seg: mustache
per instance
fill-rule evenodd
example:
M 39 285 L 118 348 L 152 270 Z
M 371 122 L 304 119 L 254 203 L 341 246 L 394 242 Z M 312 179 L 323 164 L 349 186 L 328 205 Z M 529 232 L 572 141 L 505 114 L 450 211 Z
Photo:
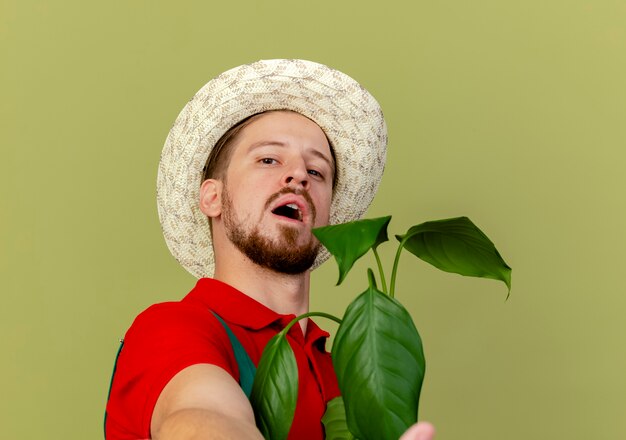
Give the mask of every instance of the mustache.
M 315 220 L 316 216 L 316 211 L 314 203 L 308 191 L 299 188 L 295 189 L 289 187 L 285 187 L 280 190 L 269 197 L 265 205 L 265 209 L 269 209 L 272 203 L 278 198 L 286 194 L 293 194 L 298 195 L 303 197 L 306 203 L 310 213 L 313 220 Z

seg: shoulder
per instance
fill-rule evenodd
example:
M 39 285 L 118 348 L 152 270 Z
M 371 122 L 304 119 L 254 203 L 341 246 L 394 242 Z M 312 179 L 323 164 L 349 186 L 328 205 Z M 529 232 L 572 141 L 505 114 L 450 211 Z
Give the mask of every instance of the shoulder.
M 202 329 L 209 330 L 218 329 L 219 323 L 209 309 L 196 304 L 184 302 L 167 302 L 155 304 L 149 307 L 143 311 L 137 316 L 127 332 L 126 337 L 165 335 L 171 332 L 177 333 Z
M 149 307 L 138 315 L 126 333 L 114 372 L 108 405 L 107 429 L 123 429 L 142 439 L 148 435 L 153 408 L 161 392 L 168 382 L 181 371 L 193 365 L 202 364 L 209 364 L 220 367 L 237 380 L 238 372 L 228 337 L 225 330 L 209 309 L 201 305 L 183 301 L 160 303 Z
M 143 366 L 149 367 L 150 363 L 145 361 L 159 359 L 159 363 L 184 363 L 192 361 L 213 363 L 218 359 L 221 366 L 230 359 L 230 343 L 225 329 L 209 309 L 200 305 L 184 302 L 169 302 L 152 305 L 138 315 L 125 335 L 123 352 L 127 355 L 141 358 Z

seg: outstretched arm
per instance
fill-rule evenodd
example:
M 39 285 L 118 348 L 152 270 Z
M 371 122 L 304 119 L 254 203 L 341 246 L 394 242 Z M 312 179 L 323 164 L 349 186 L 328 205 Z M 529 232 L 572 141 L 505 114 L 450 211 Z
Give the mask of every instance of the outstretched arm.
M 190 440 L 194 439 L 215 440 L 239 439 L 244 440 L 263 440 L 263 437 L 256 427 L 253 411 L 249 402 L 238 383 L 223 369 L 214 365 L 204 364 L 197 364 L 182 370 L 165 386 L 158 399 L 154 409 L 151 424 L 152 438 L 156 440 Z
M 156 440 L 263 440 L 263 436 L 256 427 L 253 411 L 248 399 L 237 382 L 222 368 L 207 364 L 197 364 L 182 370 L 168 383 L 161 393 L 154 408 L 151 424 L 152 438 Z M 421 422 L 412 426 L 399 440 L 433 440 L 435 431 L 429 422 Z

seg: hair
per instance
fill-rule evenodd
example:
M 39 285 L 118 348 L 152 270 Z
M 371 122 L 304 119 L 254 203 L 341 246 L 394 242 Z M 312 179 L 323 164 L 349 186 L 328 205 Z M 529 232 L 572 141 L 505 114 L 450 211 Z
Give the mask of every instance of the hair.
M 233 149 L 232 147 L 240 132 L 248 125 L 264 113 L 257 113 L 246 118 L 240 121 L 225 132 L 222 136 L 216 143 L 209 155 L 203 170 L 202 182 L 208 179 L 215 178 L 215 179 L 224 180 L 226 176 L 226 171 L 230 162 Z
M 226 171 L 229 165 L 234 145 L 236 140 L 243 129 L 264 114 L 276 111 L 292 111 L 290 110 L 269 110 L 252 115 L 240 121 L 225 132 L 222 136 L 216 143 L 209 155 L 203 170 L 203 174 L 201 183 L 208 179 L 216 179 L 225 181 L 226 177 Z M 333 175 L 332 187 L 335 188 L 337 180 L 336 156 L 330 139 L 326 136 L 328 142 L 333 163 L 335 163 L 335 171 Z

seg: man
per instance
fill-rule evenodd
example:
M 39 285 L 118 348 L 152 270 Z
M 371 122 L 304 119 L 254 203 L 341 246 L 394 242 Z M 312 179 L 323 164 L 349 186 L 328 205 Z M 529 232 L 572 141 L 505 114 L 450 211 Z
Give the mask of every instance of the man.
M 168 136 L 159 167 L 158 196 L 159 214 L 169 248 L 182 265 L 201 280 L 181 302 L 158 304 L 141 313 L 128 331 L 119 356 L 107 408 L 106 432 L 108 440 L 132 438 L 178 439 L 261 439 L 248 398 L 240 354 L 257 364 L 266 342 L 296 316 L 308 311 L 310 270 L 328 258 L 311 232 L 313 227 L 359 219 L 372 201 L 383 170 L 386 145 L 386 129 L 380 108 L 372 96 L 348 76 L 322 65 L 302 60 L 268 60 L 232 69 L 206 84 L 182 111 Z M 329 354 L 323 349 L 327 333 L 305 318 L 287 336 L 296 358 L 299 379 L 298 400 L 289 439 L 322 439 L 324 434 L 320 420 L 328 401 L 340 395 Z M 419 423 L 403 436 L 403 440 L 432 438 L 432 426 Z

